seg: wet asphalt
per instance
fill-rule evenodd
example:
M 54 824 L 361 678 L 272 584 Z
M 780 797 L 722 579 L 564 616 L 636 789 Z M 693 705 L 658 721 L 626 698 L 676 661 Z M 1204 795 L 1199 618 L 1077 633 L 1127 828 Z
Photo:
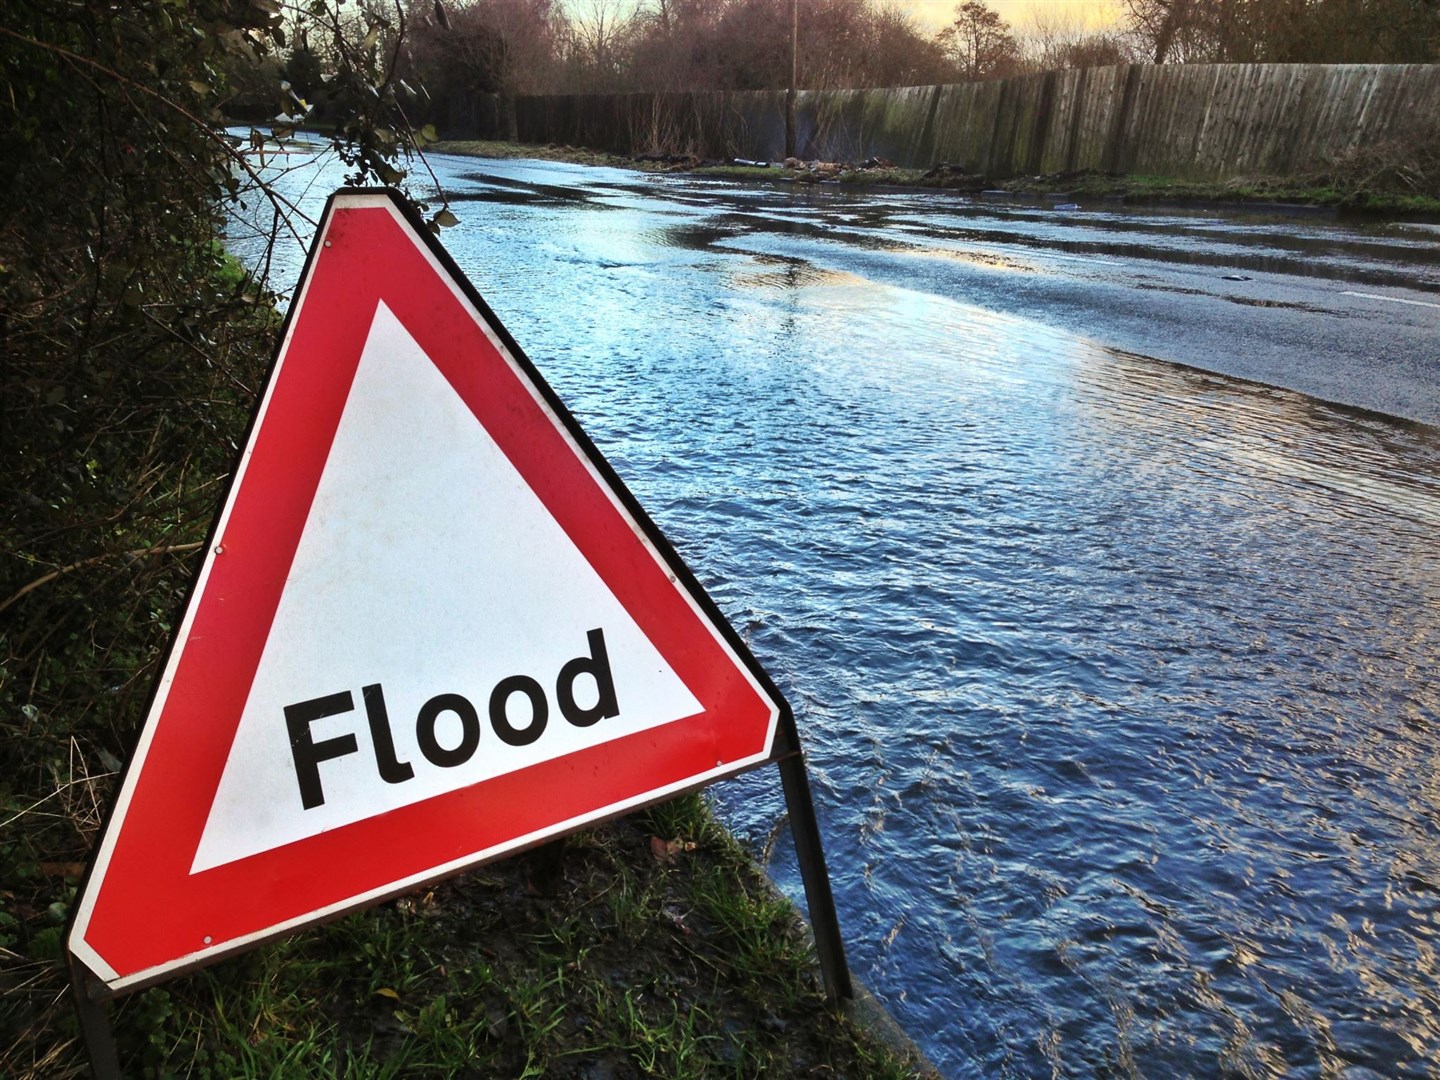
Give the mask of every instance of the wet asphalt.
M 1440 426 L 1440 224 L 1348 222 L 1328 213 L 1284 208 L 1135 209 L 1099 203 L 1058 210 L 1047 202 L 990 201 L 927 191 L 852 195 L 819 191 L 792 196 L 791 213 L 780 218 L 786 250 L 827 269 L 845 271 L 1061 328 L 1105 346 L 1297 391 L 1323 400 Z M 765 251 L 764 235 L 777 229 L 773 200 L 767 212 L 743 207 L 753 196 L 736 189 L 735 237 L 720 242 L 728 247 Z M 699 196 L 716 188 L 691 182 L 675 186 Z

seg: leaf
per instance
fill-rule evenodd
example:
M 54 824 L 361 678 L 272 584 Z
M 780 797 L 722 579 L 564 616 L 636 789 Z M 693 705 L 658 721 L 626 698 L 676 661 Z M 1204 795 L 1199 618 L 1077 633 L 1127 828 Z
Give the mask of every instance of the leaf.
M 443 228 L 453 227 L 459 224 L 459 220 L 452 212 L 447 209 L 441 209 L 433 216 L 432 220 L 438 225 Z
M 389 998 L 396 1001 L 400 1001 L 400 995 L 394 989 L 387 987 L 383 987 L 377 989 L 373 992 L 375 996 L 380 996 Z
M 677 855 L 684 852 L 691 852 L 695 850 L 694 842 L 679 840 L 665 840 L 657 836 L 652 836 L 650 840 L 651 852 L 656 861 L 665 864 L 673 863 Z
M 71 880 L 77 880 L 84 875 L 85 867 L 84 862 L 43 862 L 39 864 L 40 873 L 48 877 L 58 877 Z

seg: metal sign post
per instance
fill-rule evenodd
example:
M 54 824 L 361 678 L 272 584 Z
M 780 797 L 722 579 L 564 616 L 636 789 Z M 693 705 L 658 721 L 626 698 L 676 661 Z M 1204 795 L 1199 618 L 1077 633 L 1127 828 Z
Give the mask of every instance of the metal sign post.
M 103 992 L 103 985 L 96 980 L 71 953 L 67 953 L 72 1001 L 95 1080 L 122 1080 L 117 1048 L 109 1018 L 103 1005 L 97 997 L 97 992 Z
M 817 951 L 828 1000 L 836 1006 L 854 997 L 854 993 L 835 906 L 804 759 L 791 717 L 785 735 L 793 744 L 795 750 L 777 761 Z

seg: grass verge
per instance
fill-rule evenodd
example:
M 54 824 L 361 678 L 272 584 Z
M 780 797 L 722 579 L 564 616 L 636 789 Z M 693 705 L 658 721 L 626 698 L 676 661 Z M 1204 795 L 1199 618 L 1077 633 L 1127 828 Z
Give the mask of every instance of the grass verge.
M 855 187 L 900 187 L 942 189 L 957 193 L 1006 192 L 1019 196 L 1064 195 L 1075 201 L 1102 200 L 1127 205 L 1192 205 L 1196 204 L 1283 205 L 1322 207 L 1366 217 L 1440 220 L 1440 196 L 1378 183 L 1339 168 L 1292 179 L 1265 177 L 1217 181 L 1193 181 L 1161 176 L 1107 174 L 1093 171 L 998 179 L 942 165 L 926 170 L 883 165 L 868 168 L 832 163 L 795 169 L 781 166 L 635 158 L 577 148 L 489 141 L 441 141 L 430 148 L 437 152 L 492 158 L 531 158 L 689 174 L 723 180 L 793 184 L 837 184 Z
M 490 140 L 441 140 L 426 147 L 427 154 L 434 152 L 495 159 L 523 159 L 558 161 L 580 164 L 607 165 L 630 168 L 647 168 L 647 163 L 622 155 L 582 148 L 547 144 L 528 144 Z
M 1273 178 L 1242 178 L 1221 182 L 1190 181 L 1167 177 L 1139 175 L 1112 176 L 1095 172 L 1047 177 L 1021 178 L 1005 182 L 1004 189 L 1023 194 L 1066 193 L 1077 199 L 1108 199 L 1131 205 L 1215 203 L 1289 205 L 1333 208 L 1350 213 L 1380 217 L 1440 217 L 1440 198 L 1420 193 L 1355 188 L 1319 177 L 1289 179 Z
M 790 904 L 776 894 L 698 796 L 690 795 L 535 850 L 123 1000 L 111 1009 L 127 1077 L 576 1077 L 910 1077 L 919 1067 L 825 1005 L 811 948 Z M 5 997 L 10 1047 L 0 1057 L 0 1074 L 20 1078 L 80 1076 L 84 1071 L 58 968 L 60 911 L 38 914 L 42 928 Z

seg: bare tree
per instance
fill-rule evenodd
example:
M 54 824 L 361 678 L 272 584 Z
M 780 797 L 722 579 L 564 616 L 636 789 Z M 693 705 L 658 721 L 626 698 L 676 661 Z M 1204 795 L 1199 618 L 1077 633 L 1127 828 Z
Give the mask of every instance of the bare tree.
M 1133 62 L 1138 56 L 1130 36 L 1111 29 L 1096 29 L 1084 11 L 1066 7 L 1046 6 L 1033 9 L 1018 35 L 1027 67 L 1040 71 L 1113 65 Z
M 1187 10 L 1191 0 L 1125 0 L 1131 31 L 1139 47 L 1157 64 L 1164 64 L 1174 38 L 1177 18 Z
M 636 17 L 625 0 L 586 0 L 573 7 L 562 42 L 562 51 L 565 60 L 566 88 L 573 92 L 612 92 L 625 88 L 627 62 L 627 40 L 637 28 Z
M 631 86 L 640 89 L 778 89 L 788 83 L 790 23 L 789 0 L 648 0 L 639 7 L 628 44 Z M 799 7 L 798 82 L 802 89 L 822 89 L 901 85 L 950 81 L 955 71 L 941 48 L 903 11 L 875 0 L 801 0 Z
M 897 7 L 882 6 L 872 11 L 866 47 L 865 61 L 861 68 L 863 81 L 854 85 L 886 86 L 926 85 L 951 81 L 954 77 L 954 68 L 944 49 L 932 38 L 926 36 L 908 14 Z
M 937 40 L 956 64 L 964 78 L 974 80 L 1013 74 L 1022 66 L 1019 46 L 1009 26 L 996 11 L 987 6 L 982 0 L 968 0 L 956 8 L 956 18 L 952 24 L 939 32 Z
M 924 35 L 908 15 L 900 9 L 868 0 L 820 0 L 801 5 L 801 69 L 804 86 L 818 89 L 908 85 L 947 81 L 954 75 L 942 49 Z
M 1321 4 L 1306 0 L 1125 0 L 1131 33 L 1139 49 L 1155 63 L 1176 62 L 1257 62 L 1273 57 L 1275 41 L 1311 19 L 1313 11 L 1348 4 L 1352 0 L 1322 0 Z M 1360 4 L 1370 4 L 1373 0 L 1354 0 Z
M 559 44 L 565 28 L 565 19 L 555 0 L 484 0 L 476 6 L 484 9 L 484 21 L 504 42 L 503 88 L 508 94 L 544 93 L 554 82 L 558 62 Z
M 718 29 L 725 6 L 708 0 L 646 0 L 635 13 L 628 60 L 630 86 L 635 89 L 659 91 L 728 88 L 730 84 L 718 48 Z

